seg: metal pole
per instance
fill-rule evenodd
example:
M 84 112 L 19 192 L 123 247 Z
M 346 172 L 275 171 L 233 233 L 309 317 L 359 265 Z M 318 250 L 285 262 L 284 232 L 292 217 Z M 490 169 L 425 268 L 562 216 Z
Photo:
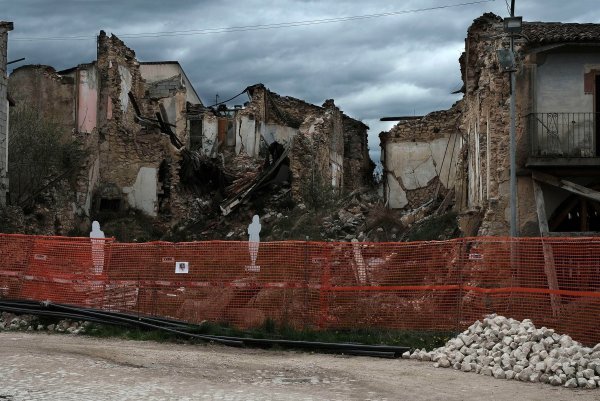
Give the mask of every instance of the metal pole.
M 517 237 L 517 207 L 516 168 L 516 142 L 515 138 L 516 134 L 515 119 L 515 91 L 516 81 L 515 72 L 511 70 L 510 75 L 510 145 L 509 149 L 510 157 L 510 237 Z M 514 53 L 514 37 L 512 33 L 510 36 L 510 51 Z M 515 0 L 511 0 L 511 17 L 514 17 Z

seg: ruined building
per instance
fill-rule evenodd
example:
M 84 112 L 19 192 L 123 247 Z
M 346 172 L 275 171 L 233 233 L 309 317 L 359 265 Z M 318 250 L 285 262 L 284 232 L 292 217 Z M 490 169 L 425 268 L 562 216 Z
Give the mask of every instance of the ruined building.
M 93 210 L 118 210 L 124 208 L 135 208 L 155 217 L 159 212 L 175 213 L 182 207 L 171 188 L 177 183 L 181 150 L 189 137 L 189 126 L 185 118 L 186 102 L 191 101 L 201 105 L 200 100 L 178 64 L 169 64 L 171 77 L 164 79 L 154 69 L 145 70 L 135 57 L 135 53 L 116 37 L 101 32 L 98 38 L 98 52 L 96 61 L 58 72 L 48 66 L 34 65 L 24 66 L 14 70 L 10 77 L 9 86 L 16 103 L 33 105 L 45 117 L 59 123 L 63 128 L 65 135 L 79 138 L 89 152 L 87 164 L 78 176 L 76 196 L 61 218 L 68 221 L 80 217 L 90 216 Z M 72 209 L 76 216 L 67 216 Z M 143 72 L 147 72 L 148 80 L 144 79 Z
M 8 32 L 13 30 L 13 22 L 0 21 L 0 205 L 5 205 L 8 188 L 8 131 L 9 101 L 7 95 L 7 52 Z
M 190 205 L 209 193 L 216 196 L 223 214 L 228 214 L 256 190 L 274 182 L 290 185 L 292 194 L 300 201 L 305 186 L 319 184 L 321 190 L 352 190 L 372 182 L 373 164 L 368 155 L 366 125 L 347 116 L 329 99 L 320 107 L 294 98 L 278 96 L 260 84 L 249 87 L 243 92 L 249 98 L 246 103 L 230 109 L 223 104 L 205 106 L 178 62 L 138 62 L 134 52 L 115 36 L 101 32 L 98 38 L 97 60 L 61 71 L 42 65 L 29 65 L 15 69 L 9 79 L 10 90 L 18 105 L 30 105 L 44 117 L 60 125 L 65 138 L 78 138 L 89 153 L 86 164 L 77 174 L 74 199 L 65 200 L 57 214 L 62 226 L 85 225 L 96 212 L 135 209 L 163 220 L 169 227 L 193 214 Z
M 248 102 L 232 109 L 220 108 L 207 108 L 196 110 L 197 129 L 192 122 L 192 146 L 196 145 L 205 155 L 212 156 L 220 152 L 230 153 L 234 156 L 242 153 L 254 158 L 262 158 L 271 152 L 275 159 L 283 152 L 289 156 L 289 161 L 285 161 L 284 170 L 291 175 L 292 192 L 296 198 L 301 198 L 302 189 L 316 180 L 323 188 L 330 187 L 338 191 L 345 190 L 350 191 L 371 183 L 374 166 L 368 155 L 367 134 L 368 126 L 347 116 L 337 108 L 332 100 L 328 100 L 320 107 L 289 96 L 283 97 L 271 91 L 261 84 L 246 87 Z
M 577 232 L 591 233 L 600 231 L 600 200 L 598 168 L 600 161 L 598 114 L 600 110 L 600 24 L 524 22 L 522 34 L 515 38 L 516 66 L 516 95 L 517 185 L 518 231 L 521 236 L 554 235 Z M 440 181 L 445 188 L 454 187 L 456 207 L 466 215 L 479 215 L 481 219 L 475 232 L 484 235 L 507 235 L 509 231 L 509 111 L 510 89 L 509 74 L 500 68 L 496 50 L 508 48 L 509 38 L 504 30 L 503 19 L 493 14 L 485 14 L 474 21 L 468 31 L 464 52 L 460 59 L 464 97 L 448 111 L 433 113 L 418 121 L 402 122 L 382 137 L 385 170 L 389 178 L 396 171 L 411 171 L 400 168 L 414 159 L 411 147 L 389 147 L 400 131 L 404 142 L 425 142 L 430 145 L 455 133 L 459 134 L 460 149 L 454 152 L 455 180 L 445 185 L 442 173 L 427 179 Z M 386 192 L 401 200 L 398 190 L 388 180 Z M 391 207 L 405 207 L 404 202 L 389 200 Z M 402 182 L 409 200 L 412 190 Z M 414 171 L 423 170 L 421 164 Z

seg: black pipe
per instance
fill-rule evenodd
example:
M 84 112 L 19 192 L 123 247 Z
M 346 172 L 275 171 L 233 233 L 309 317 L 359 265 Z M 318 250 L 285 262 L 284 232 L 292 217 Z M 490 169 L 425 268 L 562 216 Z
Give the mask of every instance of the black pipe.
M 177 320 L 155 317 L 141 316 L 119 312 L 110 311 L 110 312 L 101 311 L 92 308 L 76 307 L 80 314 L 84 314 L 87 312 L 99 312 L 116 316 L 125 317 L 130 319 L 148 321 L 148 322 L 163 323 L 173 327 L 178 327 L 182 329 L 199 329 L 201 326 L 185 323 Z M 32 307 L 35 309 L 39 309 L 41 305 L 39 301 L 9 300 L 0 300 L 0 305 L 14 306 L 17 305 L 23 307 Z
M 4 311 L 13 313 L 18 314 L 29 314 L 39 316 L 55 317 L 58 318 L 76 320 L 82 320 L 89 321 L 94 323 L 103 324 L 110 324 L 115 325 L 116 323 L 108 320 L 91 317 L 87 317 L 82 315 L 73 314 L 46 310 L 40 310 L 17 308 L 6 306 L 0 305 L 0 311 Z M 124 324 L 123 322 L 122 326 L 131 326 L 128 324 Z
M 118 321 L 126 322 L 136 324 L 145 327 L 162 330 L 203 340 L 208 341 L 212 341 L 226 345 L 235 346 L 243 346 L 243 342 L 239 341 L 224 339 L 213 336 L 195 334 L 182 331 L 141 321 L 139 321 L 118 316 L 112 316 L 112 318 Z M 50 307 L 71 311 L 77 311 L 78 308 L 56 304 L 49 302 L 43 302 L 41 306 Z M 106 317 L 111 317 L 110 315 L 104 313 L 87 311 L 91 316 Z
M 155 318 L 143 318 L 123 313 L 101 311 L 90 308 L 81 308 L 47 302 L 37 303 L 29 301 L 0 301 L 0 310 L 3 303 L 11 303 L 27 305 L 27 307 L 18 309 L 26 313 L 37 313 L 46 312 L 56 309 L 69 311 L 71 316 L 76 316 L 82 320 L 99 320 L 104 324 L 116 324 L 138 326 L 161 330 L 207 341 L 212 341 L 226 345 L 239 346 L 247 345 L 262 346 L 271 346 L 276 345 L 286 347 L 309 349 L 317 349 L 340 352 L 347 354 L 392 358 L 399 357 L 403 352 L 410 351 L 409 347 L 383 345 L 372 345 L 349 343 L 336 343 L 273 339 L 263 339 L 226 336 L 202 335 L 191 333 L 185 331 L 186 326 L 193 331 L 194 327 L 175 320 Z M 175 329 L 171 325 L 179 325 L 183 330 Z M 143 320 L 154 321 L 159 324 L 150 323 Z M 200 325 L 195 327 L 199 329 Z

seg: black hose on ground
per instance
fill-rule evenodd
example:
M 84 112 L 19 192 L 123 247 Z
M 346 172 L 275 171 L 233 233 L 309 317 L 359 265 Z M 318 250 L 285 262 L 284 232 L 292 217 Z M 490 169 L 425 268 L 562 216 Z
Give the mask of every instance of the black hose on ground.
M 201 340 L 239 347 L 244 345 L 265 346 L 276 346 L 306 349 L 314 349 L 339 352 L 350 355 L 356 355 L 389 358 L 397 358 L 403 353 L 410 350 L 410 347 L 382 345 L 372 345 L 349 343 L 336 343 L 275 339 L 262 339 L 242 337 L 204 335 L 193 333 L 185 330 L 198 330 L 201 326 L 187 324 L 177 320 L 139 316 L 118 312 L 110 312 L 89 308 L 84 308 L 46 302 L 24 301 L 20 300 L 10 301 L 0 301 L 0 310 L 6 310 L 10 309 L 24 313 L 35 314 L 53 313 L 58 317 L 64 316 L 66 318 L 94 321 L 103 324 L 113 324 L 142 327 L 165 331 Z

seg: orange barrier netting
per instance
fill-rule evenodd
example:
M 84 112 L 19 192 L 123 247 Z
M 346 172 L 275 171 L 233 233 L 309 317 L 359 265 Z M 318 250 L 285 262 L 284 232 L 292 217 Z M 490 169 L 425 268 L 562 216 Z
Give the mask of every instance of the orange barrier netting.
M 344 243 L 292 241 L 259 243 L 255 265 L 251 260 L 252 243 L 223 241 L 179 243 L 158 242 L 144 243 L 119 243 L 112 240 L 93 240 L 86 238 L 51 237 L 0 234 L 0 299 L 49 300 L 53 302 L 100 309 L 174 318 L 194 323 L 203 321 L 224 322 L 243 328 L 260 326 L 268 319 L 294 328 L 331 329 L 381 328 L 385 329 L 459 331 L 491 312 L 519 319 L 531 318 L 536 325 L 550 327 L 588 344 L 600 342 L 600 238 L 509 238 L 487 237 L 407 243 Z

